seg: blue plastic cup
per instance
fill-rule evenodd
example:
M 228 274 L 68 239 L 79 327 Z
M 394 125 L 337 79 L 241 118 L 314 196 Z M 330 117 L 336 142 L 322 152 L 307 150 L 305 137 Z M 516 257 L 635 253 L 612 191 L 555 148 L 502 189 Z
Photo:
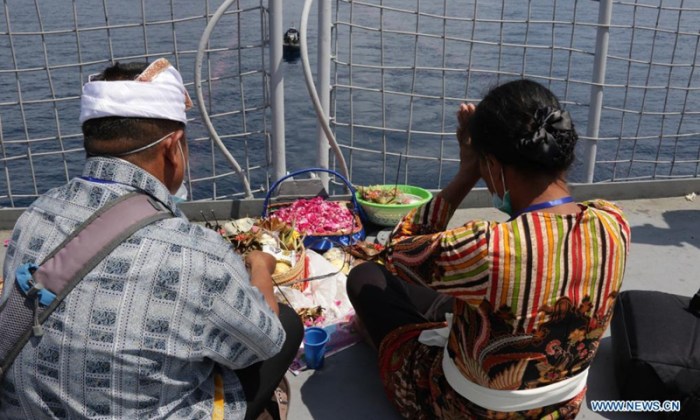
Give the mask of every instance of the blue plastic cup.
M 305 360 L 308 368 L 314 369 L 318 369 L 322 368 L 326 349 L 326 345 L 329 340 L 329 334 L 323 328 L 315 327 L 310 327 L 305 330 L 304 337 L 304 348 Z

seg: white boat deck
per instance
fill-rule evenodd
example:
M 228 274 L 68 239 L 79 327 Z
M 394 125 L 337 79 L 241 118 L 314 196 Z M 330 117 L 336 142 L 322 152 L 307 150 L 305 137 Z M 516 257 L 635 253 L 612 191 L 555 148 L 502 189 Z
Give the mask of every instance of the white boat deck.
M 700 198 L 690 201 L 682 197 L 672 198 L 629 200 L 617 201 L 624 209 L 632 227 L 632 242 L 623 289 L 659 290 L 675 294 L 692 296 L 700 286 L 696 270 L 700 256 Z M 360 343 L 326 359 L 324 368 L 318 371 L 308 370 L 295 376 L 288 372 L 291 388 L 290 419 L 340 419 L 347 420 L 392 419 L 399 418 L 386 398 L 378 376 L 376 354 L 365 343 Z M 602 340 L 598 355 L 591 367 L 587 400 L 617 399 L 616 385 L 613 371 L 609 332 Z M 479 218 L 503 221 L 504 216 L 494 209 L 460 209 L 453 219 L 453 224 L 459 224 L 467 220 Z M 593 413 L 587 401 L 578 418 L 591 419 L 606 418 L 610 419 L 645 418 L 639 414 Z M 0 236 L 3 240 L 9 237 L 10 231 L 1 231 Z M 0 246 L 0 261 L 4 261 L 5 248 Z

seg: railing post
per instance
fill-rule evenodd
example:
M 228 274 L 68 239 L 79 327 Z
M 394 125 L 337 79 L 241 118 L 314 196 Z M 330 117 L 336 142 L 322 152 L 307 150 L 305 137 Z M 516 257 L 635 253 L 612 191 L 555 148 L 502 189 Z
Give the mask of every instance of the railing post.
M 584 141 L 584 150 L 585 182 L 592 183 L 594 179 L 596 157 L 604 90 L 603 86 L 605 82 L 607 58 L 609 42 L 609 33 L 612 11 L 612 0 L 599 0 L 599 11 L 593 74 L 590 96 L 587 130 L 586 134 L 588 138 Z
M 317 89 L 322 109 L 325 116 L 329 116 L 330 104 L 330 75 L 331 29 L 331 15 L 332 13 L 331 0 L 319 0 L 318 5 L 318 31 L 317 54 Z M 317 122 L 317 167 L 325 168 L 329 168 L 329 148 L 328 141 L 320 122 Z M 328 173 L 321 173 L 320 176 L 324 186 L 328 190 Z
M 285 134 L 284 109 L 284 77 L 282 65 L 283 51 L 283 0 L 269 0 L 269 29 L 270 45 L 269 49 L 270 59 L 270 82 L 271 130 L 271 157 L 273 169 L 273 176 L 275 180 L 282 178 L 286 173 Z

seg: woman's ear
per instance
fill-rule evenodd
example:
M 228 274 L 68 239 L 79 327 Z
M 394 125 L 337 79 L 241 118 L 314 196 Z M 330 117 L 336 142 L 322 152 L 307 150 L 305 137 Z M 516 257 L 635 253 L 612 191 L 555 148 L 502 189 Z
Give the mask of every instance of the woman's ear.
M 505 178 L 505 173 L 506 167 L 493 155 L 487 153 L 483 155 L 482 154 L 480 168 L 482 171 L 482 177 L 487 185 L 489 191 L 498 193 L 500 195 L 504 194 L 503 187 L 504 182 L 502 176 Z
M 490 169 L 491 173 L 494 177 L 500 177 L 500 172 L 502 168 L 502 164 L 490 153 L 486 153 L 481 156 L 481 160 L 483 161 L 483 165 Z

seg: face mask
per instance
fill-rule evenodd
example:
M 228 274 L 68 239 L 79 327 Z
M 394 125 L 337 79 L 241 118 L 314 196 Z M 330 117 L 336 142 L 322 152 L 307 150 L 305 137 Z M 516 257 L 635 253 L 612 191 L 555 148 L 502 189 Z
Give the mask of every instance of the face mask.
M 512 206 L 510 198 L 509 191 L 506 191 L 503 198 L 500 197 L 495 193 L 492 194 L 492 202 L 494 207 L 512 217 Z
M 506 188 L 503 172 L 501 169 L 501 177 L 504 194 L 503 199 L 494 191 L 492 194 L 492 199 L 493 207 L 511 216 L 512 214 L 512 206 L 509 192 Z M 490 161 L 486 160 L 488 172 L 491 179 L 492 185 L 495 185 L 491 171 L 489 162 Z
M 183 180 L 180 186 L 174 195 L 172 195 L 172 198 L 175 203 L 180 203 L 188 200 L 188 191 L 185 182 L 184 175 Z M 185 162 L 185 158 L 184 153 L 181 146 L 178 141 L 178 146 L 180 151 L 183 162 Z
M 180 203 L 188 200 L 188 191 L 186 186 L 184 180 L 183 181 L 179 188 L 173 196 L 172 194 L 172 198 L 175 203 Z

